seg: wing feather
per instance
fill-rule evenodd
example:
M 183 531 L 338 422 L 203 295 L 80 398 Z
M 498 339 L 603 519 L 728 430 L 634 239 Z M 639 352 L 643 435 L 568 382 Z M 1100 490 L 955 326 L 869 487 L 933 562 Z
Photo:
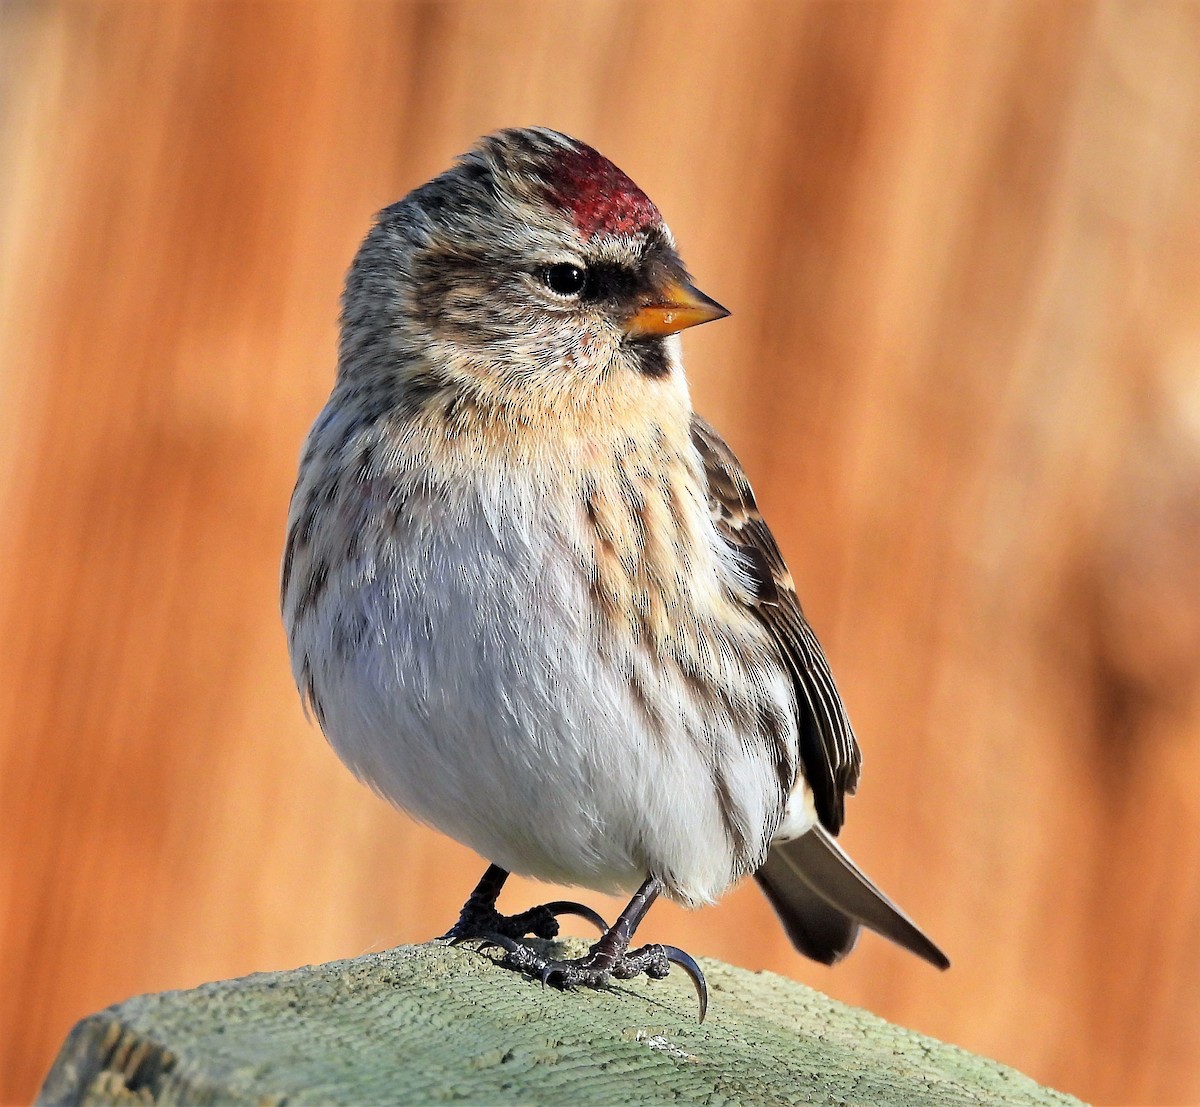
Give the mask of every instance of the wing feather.
M 859 748 L 823 651 L 805 617 L 779 547 L 757 507 L 753 492 L 739 461 L 717 432 L 699 416 L 692 416 L 692 441 L 703 463 L 713 520 L 719 532 L 739 555 L 755 591 L 749 608 L 771 635 L 793 681 L 799 713 L 800 757 L 803 775 L 812 790 L 819 820 L 830 833 L 836 834 L 843 823 L 845 794 L 855 791 L 861 763 Z

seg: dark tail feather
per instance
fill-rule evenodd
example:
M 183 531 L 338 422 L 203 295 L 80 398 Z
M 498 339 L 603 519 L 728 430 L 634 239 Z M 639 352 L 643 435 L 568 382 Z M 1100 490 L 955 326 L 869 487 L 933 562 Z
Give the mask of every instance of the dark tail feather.
M 755 876 L 799 952 L 824 964 L 834 964 L 853 949 L 861 923 L 941 969 L 949 968 L 949 960 L 858 868 L 822 828 L 817 827 L 798 838 L 772 847 L 765 863 Z

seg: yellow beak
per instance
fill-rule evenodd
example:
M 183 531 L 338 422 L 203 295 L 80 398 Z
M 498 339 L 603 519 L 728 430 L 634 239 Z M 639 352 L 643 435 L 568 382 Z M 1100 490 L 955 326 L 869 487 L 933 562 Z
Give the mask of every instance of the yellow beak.
M 624 325 L 625 333 L 632 338 L 670 335 L 691 327 L 728 316 L 730 312 L 683 279 L 671 279 L 657 290 L 658 301 L 641 307 Z

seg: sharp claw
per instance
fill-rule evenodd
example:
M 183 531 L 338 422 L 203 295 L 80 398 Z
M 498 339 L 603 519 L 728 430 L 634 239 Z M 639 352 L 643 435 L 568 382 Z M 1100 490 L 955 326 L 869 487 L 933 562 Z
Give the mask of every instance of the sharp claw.
M 555 916 L 566 914 L 580 917 L 594 924 L 603 935 L 610 928 L 603 917 L 586 905 L 570 901 L 555 901 L 544 905 L 545 909 Z
M 703 1023 L 706 1014 L 708 1003 L 708 995 L 706 983 L 702 970 L 694 958 L 679 948 L 663 944 L 662 948 L 668 961 L 678 965 L 686 971 L 695 986 L 699 1002 L 699 1014 L 698 1023 Z

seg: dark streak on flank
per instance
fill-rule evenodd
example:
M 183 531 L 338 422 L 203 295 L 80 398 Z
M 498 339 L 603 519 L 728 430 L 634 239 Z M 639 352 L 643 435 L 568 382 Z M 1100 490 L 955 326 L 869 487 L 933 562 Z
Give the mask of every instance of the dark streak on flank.
M 317 563 L 313 568 L 303 592 L 296 606 L 296 619 L 303 618 L 317 602 L 323 593 L 328 583 L 329 575 L 329 567 L 327 563 L 322 561 Z
M 595 506 L 594 499 L 596 495 L 596 487 L 590 482 L 584 490 L 583 500 L 585 512 L 589 523 L 595 530 L 599 531 L 598 513 Z
M 361 522 L 352 528 L 350 538 L 347 544 L 346 553 L 347 562 L 352 564 L 358 561 L 362 555 L 362 551 L 365 527 Z
M 770 707 L 764 695 L 760 694 L 756 696 L 758 720 L 758 729 L 769 745 L 774 755 L 774 765 L 782 799 L 785 802 L 795 784 L 797 775 L 796 753 L 788 739 L 789 731 L 787 720 Z
M 280 590 L 281 600 L 285 602 L 291 579 L 295 557 L 299 544 L 299 532 L 297 528 L 291 528 L 287 535 L 281 573 L 281 586 Z
M 393 537 L 399 534 L 406 524 L 405 513 L 408 505 L 406 499 L 393 493 L 389 499 L 387 511 L 387 522 Z
M 593 605 L 602 612 L 605 618 L 613 622 L 617 622 L 622 618 L 621 606 L 617 595 L 603 585 L 597 574 L 593 573 L 589 583 L 589 592 Z
M 320 725 L 325 727 L 325 712 L 317 694 L 310 661 L 306 652 L 301 662 L 299 683 L 302 691 L 304 701 L 308 704 Z
M 710 712 L 715 712 L 719 707 L 730 721 L 737 719 L 743 714 L 744 707 L 742 703 L 723 682 L 714 681 L 705 676 L 705 672 L 689 654 L 683 653 L 676 661 L 677 669 L 698 703 Z
M 645 495 L 634 483 L 627 465 L 623 464 L 618 469 L 619 490 L 622 502 L 629 513 L 634 549 L 627 552 L 622 558 L 622 565 L 632 578 L 638 571 L 638 560 L 647 547 L 647 525 L 645 515 L 647 505 Z
M 312 538 L 316 520 L 321 508 L 318 498 L 314 495 L 310 497 L 298 530 L 298 542 L 300 546 L 307 546 Z
M 749 867 L 750 853 L 743 820 L 739 818 L 729 785 L 719 766 L 713 768 L 712 777 L 721 816 L 727 838 L 737 860 L 737 867 L 744 869 Z
M 600 552 L 606 557 L 621 560 L 618 556 L 611 529 L 601 524 L 595 501 L 597 493 L 594 488 L 586 492 L 584 499 L 584 508 L 588 521 L 592 528 L 599 545 Z
M 332 646 L 339 659 L 346 661 L 362 646 L 369 626 L 366 619 L 360 611 L 350 615 L 340 610 L 335 619 L 332 634 Z
M 360 449 L 356 462 L 353 477 L 354 484 L 362 485 L 374 474 L 376 467 L 376 443 L 368 442 Z
M 689 532 L 688 523 L 681 500 L 684 493 L 678 489 L 672 479 L 668 466 L 663 466 L 658 475 L 659 490 L 675 533 L 674 548 L 678 554 L 684 551 L 682 540 Z
M 635 707 L 644 719 L 649 735 L 657 744 L 662 745 L 665 737 L 664 720 L 660 711 L 646 691 L 636 674 L 629 674 L 629 685 Z

